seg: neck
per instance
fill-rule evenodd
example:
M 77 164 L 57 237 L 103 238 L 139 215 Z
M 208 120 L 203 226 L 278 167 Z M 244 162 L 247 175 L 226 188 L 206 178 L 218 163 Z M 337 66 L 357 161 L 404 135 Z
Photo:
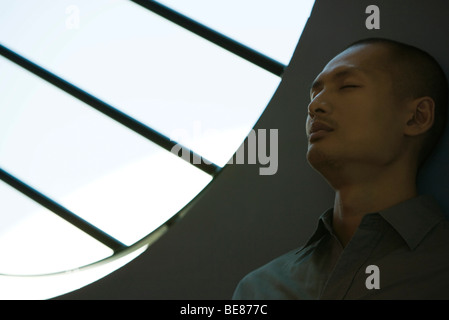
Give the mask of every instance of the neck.
M 340 179 L 339 183 L 335 183 L 335 194 L 333 218 L 333 228 L 336 235 L 344 247 L 349 242 L 359 225 L 364 215 L 370 213 L 377 212 L 414 197 L 417 195 L 415 175 L 410 174 L 414 170 L 407 170 L 400 167 L 399 171 L 394 168 L 381 168 L 381 170 L 364 170 L 364 175 L 351 175 L 346 172 L 346 179 Z

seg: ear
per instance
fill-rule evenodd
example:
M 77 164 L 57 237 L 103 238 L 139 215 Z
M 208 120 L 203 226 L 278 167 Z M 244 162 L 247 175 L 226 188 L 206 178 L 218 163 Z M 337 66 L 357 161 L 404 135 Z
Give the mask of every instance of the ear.
M 408 107 L 408 117 L 404 134 L 411 136 L 415 136 L 423 134 L 427 132 L 432 126 L 434 122 L 435 112 L 435 104 L 433 99 L 429 97 L 421 97 L 411 101 Z

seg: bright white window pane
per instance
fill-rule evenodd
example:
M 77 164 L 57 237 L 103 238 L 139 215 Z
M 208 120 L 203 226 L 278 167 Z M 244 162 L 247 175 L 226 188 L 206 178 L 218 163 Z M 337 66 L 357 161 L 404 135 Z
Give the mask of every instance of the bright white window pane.
M 159 0 L 157 1 L 227 36 L 268 56 L 284 64 L 288 65 L 313 6 L 315 0 L 187 0 Z
M 130 245 L 144 237 L 176 213 L 211 181 L 211 176 L 151 142 L 21 68 L 0 57 L 0 114 L 0 167 L 9 172 L 125 244 Z
M 123 0 L 66 0 L 50 1 L 18 0 L 0 2 L 0 42 L 133 117 L 177 141 L 220 166 L 224 166 L 240 145 L 264 110 L 280 82 L 280 78 L 242 59 L 129 1 Z
M 93 263 L 112 255 L 113 251 L 81 231 L 9 186 L 0 181 L 0 274 L 19 275 L 35 275 L 59 272 L 76 268 Z
M 131 252 L 125 252 L 119 255 L 115 255 L 102 261 L 89 266 L 64 272 L 40 276 L 8 276 L 0 274 L 0 300 L 13 300 L 46 299 L 55 297 L 83 287 L 101 278 L 118 269 L 144 252 L 147 246 L 133 249 Z

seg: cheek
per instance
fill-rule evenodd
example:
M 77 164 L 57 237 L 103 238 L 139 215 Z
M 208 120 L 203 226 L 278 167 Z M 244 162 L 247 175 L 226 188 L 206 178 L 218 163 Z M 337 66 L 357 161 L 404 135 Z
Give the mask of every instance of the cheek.
M 379 147 L 379 145 L 383 145 L 390 137 L 392 128 L 391 123 L 393 122 L 386 120 L 392 116 L 384 111 L 381 111 L 381 108 L 373 108 L 370 110 L 356 110 L 339 121 L 339 128 L 338 132 L 341 136 L 342 140 L 351 145 L 356 144 L 362 147 Z
M 337 114 L 339 121 L 343 126 L 348 128 L 353 131 L 354 134 L 360 135 L 364 134 L 383 135 L 392 129 L 392 125 L 397 121 L 397 116 L 394 110 L 395 107 L 390 100 L 381 97 L 385 96 L 378 92 L 379 96 L 371 92 L 372 93 L 356 97 L 346 104 L 342 105 L 345 107 Z
M 388 161 L 392 155 L 396 154 L 400 147 L 400 134 L 392 127 L 391 122 L 385 121 L 385 117 L 380 118 L 371 118 L 370 121 L 364 121 L 354 122 L 351 129 L 342 131 L 342 137 L 343 145 L 342 147 L 345 153 L 351 154 L 355 159 L 366 160 L 371 159 L 371 161 L 380 162 Z

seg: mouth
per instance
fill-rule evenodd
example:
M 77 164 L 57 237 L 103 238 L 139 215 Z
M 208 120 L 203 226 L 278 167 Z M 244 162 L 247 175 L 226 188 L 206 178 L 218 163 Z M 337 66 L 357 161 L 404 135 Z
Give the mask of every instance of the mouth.
M 309 142 L 313 142 L 325 136 L 331 132 L 335 130 L 334 129 L 322 122 L 318 122 L 314 121 L 310 127 L 309 132 Z

